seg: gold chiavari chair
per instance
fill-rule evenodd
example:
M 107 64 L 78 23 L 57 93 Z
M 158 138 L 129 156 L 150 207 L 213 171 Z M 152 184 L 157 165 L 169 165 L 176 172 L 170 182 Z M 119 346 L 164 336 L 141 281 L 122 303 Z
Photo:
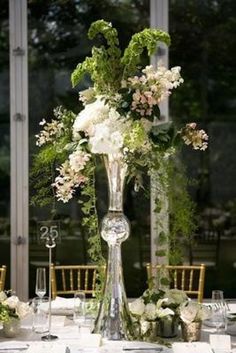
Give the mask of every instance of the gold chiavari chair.
M 205 274 L 205 264 L 197 265 L 184 265 L 182 266 L 178 265 L 174 266 L 175 265 L 161 265 L 151 266 L 151 264 L 146 264 L 148 280 L 154 279 L 160 286 L 160 280 L 164 277 L 168 278 L 169 284 L 169 288 L 179 289 L 184 291 L 188 296 L 197 298 L 198 302 L 201 303 L 203 299 L 204 290 Z
M 92 296 L 95 290 L 97 274 L 100 266 L 92 265 L 53 265 L 52 263 L 51 270 L 52 297 L 54 300 L 57 295 L 73 295 L 77 291 L 82 291 L 87 295 Z M 104 265 L 103 267 L 104 271 L 105 271 Z
M 0 269 L 0 291 L 3 291 L 5 286 L 6 271 L 6 267 L 4 264 Z

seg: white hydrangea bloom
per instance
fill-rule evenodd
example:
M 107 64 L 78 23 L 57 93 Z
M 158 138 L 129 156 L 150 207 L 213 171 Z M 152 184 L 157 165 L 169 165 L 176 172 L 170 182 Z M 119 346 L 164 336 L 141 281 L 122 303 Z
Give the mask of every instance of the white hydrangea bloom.
M 156 305 L 153 303 L 148 303 L 147 305 L 146 303 L 145 310 L 145 318 L 148 320 L 155 320 L 156 318 Z
M 166 291 L 164 297 L 167 298 L 167 302 L 166 303 L 167 305 L 174 304 L 180 305 L 188 300 L 188 298 L 185 292 L 181 290 L 175 289 L 170 289 Z
M 119 113 L 112 107 L 109 112 L 109 117 L 102 122 L 94 125 L 94 129 L 93 136 L 90 137 L 89 142 L 91 149 L 91 153 L 106 154 L 118 154 L 123 146 L 123 135 L 130 125 L 128 121 L 121 117 Z
M 145 310 L 145 306 L 144 302 L 142 298 L 139 298 L 135 300 L 129 304 L 129 308 L 132 314 L 140 316 L 142 316 Z
M 15 309 L 17 306 L 19 302 L 19 298 L 16 296 L 14 295 L 9 297 L 5 300 L 4 300 L 3 304 L 6 305 L 8 305 L 11 309 Z
M 28 315 L 32 313 L 32 310 L 27 303 L 21 302 L 19 302 L 16 309 L 16 313 L 17 313 L 20 319 L 22 319 Z
M 73 134 L 75 134 L 79 132 L 79 131 L 83 131 L 87 133 L 92 129 L 93 125 L 101 122 L 107 118 L 108 118 L 109 112 L 109 106 L 100 98 L 102 97 L 98 97 L 95 101 L 91 103 L 86 105 L 84 109 L 79 113 L 75 120 L 73 127 Z

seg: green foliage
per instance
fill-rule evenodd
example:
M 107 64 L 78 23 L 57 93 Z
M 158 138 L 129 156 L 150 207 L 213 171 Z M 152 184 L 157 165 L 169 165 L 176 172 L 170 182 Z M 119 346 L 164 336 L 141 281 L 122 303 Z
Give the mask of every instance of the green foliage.
M 138 33 L 134 34 L 129 44 L 124 53 L 123 57 L 121 59 L 121 51 L 119 47 L 119 43 L 117 30 L 113 28 L 111 24 L 103 20 L 99 20 L 91 24 L 88 34 L 89 38 L 92 39 L 99 34 L 103 35 L 107 42 L 107 49 L 103 44 L 100 48 L 94 46 L 92 50 L 92 56 L 85 59 L 83 63 L 79 63 L 71 76 L 72 84 L 74 88 L 82 79 L 85 73 L 89 73 L 94 83 L 94 86 L 97 92 L 101 93 L 110 94 L 116 93 L 120 87 L 121 79 L 132 75 L 139 69 L 138 66 L 141 60 L 141 56 L 145 48 L 147 48 L 149 57 L 156 52 L 158 42 L 162 42 L 168 45 L 170 44 L 170 37 L 166 32 L 154 29 L 145 29 Z
M 102 294 L 102 287 L 104 283 L 105 277 L 104 264 L 105 266 L 105 260 L 102 253 L 101 240 L 99 229 L 98 218 L 96 206 L 96 201 L 95 178 L 95 160 L 89 163 L 86 167 L 86 173 L 88 181 L 83 187 L 81 193 L 83 200 L 78 201 L 83 205 L 81 209 L 84 215 L 82 222 L 82 225 L 87 236 L 88 241 L 90 246 L 88 252 L 91 260 L 99 266 L 99 269 L 96 281 L 96 288 L 95 295 L 98 300 Z
M 178 133 L 177 135 L 177 130 L 173 124 L 171 123 L 173 122 L 166 122 L 168 123 L 159 124 L 155 126 L 153 126 L 150 132 L 150 137 L 154 143 L 160 147 L 161 149 L 165 150 L 173 146 L 177 146 L 180 142 L 180 138 Z
M 30 178 L 31 183 L 34 187 L 35 193 L 31 199 L 31 205 L 37 205 L 41 207 L 51 204 L 53 209 L 55 208 L 55 198 L 54 191 L 52 185 L 55 179 L 56 175 L 56 169 L 60 164 L 64 162 L 69 153 L 70 149 L 63 148 L 69 143 L 72 132 L 72 126 L 75 116 L 74 112 L 61 108 L 63 107 L 59 107 L 54 110 L 54 114 L 57 119 L 63 123 L 64 128 L 60 135 L 55 137 L 53 144 L 46 144 L 42 146 L 33 159 L 33 164 L 31 169 Z
M 165 32 L 161 30 L 147 28 L 142 31 L 133 35 L 131 40 L 128 46 L 125 50 L 124 55 L 121 60 L 121 61 L 124 66 L 124 79 L 132 75 L 137 71 L 141 58 L 144 48 L 147 48 L 148 54 L 150 56 L 154 54 L 157 49 L 157 42 L 162 42 L 166 44 L 166 45 L 170 45 L 170 39 L 169 35 Z
M 168 232 L 166 235 L 160 216 L 157 220 L 157 228 L 161 230 L 158 236 L 158 244 L 160 247 L 155 255 L 159 257 L 168 256 L 170 264 L 178 264 L 182 262 L 183 256 L 183 245 L 190 242 L 193 235 L 196 229 L 196 207 L 188 192 L 188 186 L 190 182 L 186 177 L 184 168 L 177 159 L 170 159 L 168 160 L 162 160 L 158 175 L 155 179 L 156 187 L 156 207 L 155 212 L 159 213 L 164 206 L 163 203 L 163 195 L 168 201 L 168 213 L 169 223 Z M 168 255 L 166 252 L 166 247 L 168 244 Z
M 111 24 L 103 20 L 98 20 L 91 25 L 88 33 L 89 39 L 93 39 L 99 33 L 103 35 L 107 42 L 108 48 L 106 49 L 103 45 L 99 48 L 94 46 L 92 50 L 92 57 L 87 57 L 83 63 L 78 65 L 71 77 L 73 87 L 79 83 L 83 76 L 86 72 L 90 74 L 93 81 L 94 85 L 98 92 L 102 93 L 106 93 L 110 91 L 115 91 L 118 87 L 121 76 L 122 71 L 121 70 L 120 58 L 121 52 L 119 48 L 119 42 L 118 37 L 117 30 L 113 28 Z

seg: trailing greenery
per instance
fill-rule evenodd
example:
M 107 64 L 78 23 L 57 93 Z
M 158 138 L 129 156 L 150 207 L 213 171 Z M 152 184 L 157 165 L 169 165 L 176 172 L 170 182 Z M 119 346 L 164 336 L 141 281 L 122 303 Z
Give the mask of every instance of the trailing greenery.
M 163 207 L 163 194 L 166 198 L 168 203 L 168 221 L 169 225 L 167 234 L 163 230 L 158 237 L 158 243 L 160 246 L 168 244 L 169 254 L 168 252 L 169 263 L 173 265 L 181 264 L 183 260 L 183 246 L 190 243 L 191 239 L 196 230 L 196 207 L 188 192 L 188 187 L 190 183 L 186 176 L 184 168 L 179 159 L 170 159 L 165 161 L 160 170 L 157 183 L 158 187 L 156 191 L 156 210 L 157 214 Z M 167 256 L 166 252 L 158 251 L 156 256 Z M 162 220 L 158 219 L 157 227 L 163 229 Z

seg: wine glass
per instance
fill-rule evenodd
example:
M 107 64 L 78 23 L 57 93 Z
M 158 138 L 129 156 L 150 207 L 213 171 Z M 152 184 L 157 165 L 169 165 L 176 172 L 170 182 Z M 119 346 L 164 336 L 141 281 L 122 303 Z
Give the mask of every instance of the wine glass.
M 74 322 L 78 325 L 79 333 L 80 331 L 81 325 L 85 322 L 86 314 L 85 297 L 85 293 L 81 291 L 77 291 L 74 295 L 74 309 L 73 318 Z
M 218 333 L 221 327 L 225 328 L 226 318 L 226 306 L 224 300 L 224 296 L 223 291 L 219 290 L 213 290 L 212 293 L 212 319 L 211 319 L 213 324 L 216 328 L 216 333 Z
M 37 296 L 41 299 L 43 298 L 46 293 L 46 269 L 44 268 L 37 268 L 36 275 L 36 281 L 35 292 Z

